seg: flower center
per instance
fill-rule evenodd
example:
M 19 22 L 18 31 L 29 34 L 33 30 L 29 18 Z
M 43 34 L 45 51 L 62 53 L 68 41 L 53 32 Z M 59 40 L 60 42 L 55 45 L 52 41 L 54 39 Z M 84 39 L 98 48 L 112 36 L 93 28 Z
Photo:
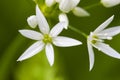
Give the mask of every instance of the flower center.
M 98 42 L 103 42 L 103 40 L 101 38 L 100 40 L 98 36 L 94 34 L 93 36 L 92 34 L 92 38 L 91 42 L 92 44 L 96 44 Z
M 94 36 L 93 34 L 91 42 L 94 44 L 97 42 L 98 38 L 95 34 Z
M 43 42 L 46 43 L 51 43 L 52 42 L 52 38 L 47 34 L 44 34 L 44 37 Z

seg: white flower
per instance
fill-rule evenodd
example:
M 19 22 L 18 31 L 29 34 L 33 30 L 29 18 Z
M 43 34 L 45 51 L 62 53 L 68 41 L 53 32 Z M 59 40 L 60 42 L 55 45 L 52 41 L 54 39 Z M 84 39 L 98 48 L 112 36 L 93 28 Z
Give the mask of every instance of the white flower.
M 96 48 L 107 55 L 112 57 L 120 59 L 120 54 L 109 46 L 108 44 L 103 43 L 104 41 L 104 39 L 111 40 L 113 36 L 118 35 L 116 34 L 120 33 L 120 26 L 113 27 L 111 28 L 105 29 L 112 21 L 114 17 L 113 15 L 112 17 L 111 17 L 103 23 L 96 29 L 92 32 L 90 34 L 88 37 L 87 41 L 88 49 L 89 57 L 90 67 L 90 71 L 93 67 L 94 63 L 94 54 L 92 46 Z
M 74 46 L 82 44 L 80 41 L 70 38 L 62 36 L 58 36 L 61 32 L 66 24 L 67 23 L 61 22 L 60 22 L 54 26 L 51 30 L 50 32 L 49 26 L 44 16 L 38 7 L 37 5 L 36 7 L 36 16 L 39 28 L 41 32 L 42 33 L 36 32 L 38 31 L 28 30 L 19 30 L 20 33 L 25 37 L 29 38 L 33 40 L 34 40 L 38 41 L 36 42 L 32 45 L 19 57 L 17 61 L 21 61 L 29 58 L 33 56 L 45 48 L 47 58 L 51 66 L 53 65 L 54 61 L 54 52 L 52 44 L 56 45 L 54 46 L 65 47 Z
M 87 12 L 87 11 L 80 7 L 77 7 L 78 3 L 79 5 L 80 0 L 45 0 L 46 5 L 49 7 L 50 7 L 55 3 L 57 2 L 59 5 L 59 9 L 64 13 L 70 13 L 68 12 L 73 11 L 74 15 L 82 17 L 91 15 Z
M 57 0 L 55 1 L 59 3 L 59 7 L 60 9 L 63 13 L 59 14 L 59 21 L 61 22 L 65 22 L 66 24 L 65 29 L 67 29 L 69 25 L 69 21 L 67 15 L 65 13 L 69 13 L 71 10 L 74 14 L 75 15 L 81 17 L 89 16 L 90 14 L 82 8 L 81 7 L 77 7 L 78 3 L 79 5 L 80 0 Z
M 120 4 L 120 0 L 101 0 L 101 2 L 103 5 L 103 6 L 108 8 L 111 7 L 115 6 L 119 4 Z
M 58 1 L 60 10 L 65 13 L 67 13 L 71 11 L 73 11 L 74 15 L 78 16 L 82 17 L 85 16 L 89 16 L 90 14 L 85 10 L 79 7 L 76 6 L 79 4 L 80 0 L 60 0 L 62 1 Z M 78 15 L 78 14 L 79 14 L 80 15 Z

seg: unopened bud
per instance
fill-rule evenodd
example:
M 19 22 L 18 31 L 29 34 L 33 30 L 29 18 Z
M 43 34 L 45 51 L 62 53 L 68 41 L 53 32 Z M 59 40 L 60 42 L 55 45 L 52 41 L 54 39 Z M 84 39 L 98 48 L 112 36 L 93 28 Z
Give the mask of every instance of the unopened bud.
M 108 8 L 111 7 L 115 6 L 119 4 L 120 4 L 120 0 L 101 0 L 101 2 L 103 5 L 103 6 Z

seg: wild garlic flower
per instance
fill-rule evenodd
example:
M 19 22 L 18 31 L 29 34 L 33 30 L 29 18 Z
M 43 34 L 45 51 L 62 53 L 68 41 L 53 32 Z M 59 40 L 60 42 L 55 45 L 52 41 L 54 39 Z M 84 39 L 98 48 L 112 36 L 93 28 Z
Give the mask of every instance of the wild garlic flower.
M 87 12 L 87 11 L 80 7 L 77 7 L 78 3 L 79 5 L 80 0 L 45 0 L 46 5 L 49 7 L 51 7 L 54 3 L 58 3 L 59 5 L 59 9 L 64 13 L 69 13 L 71 10 L 74 14 L 74 15 L 82 17 L 91 15 Z
M 101 2 L 103 5 L 103 6 L 108 8 L 111 7 L 115 6 L 120 4 L 120 0 L 101 0 Z
M 103 23 L 96 29 L 92 32 L 90 34 L 87 39 L 87 43 L 89 56 L 90 70 L 93 68 L 94 62 L 94 56 L 93 47 L 97 48 L 98 50 L 104 53 L 109 56 L 120 59 L 120 54 L 109 46 L 109 45 L 104 43 L 104 39 L 111 40 L 113 36 L 114 36 L 120 33 L 120 26 L 113 27 L 111 28 L 105 29 L 112 21 L 114 17 L 113 15 L 112 17 L 111 17 Z
M 71 10 L 74 14 L 74 15 L 82 17 L 91 15 L 87 12 L 87 11 L 82 8 L 77 6 L 79 4 L 80 0 L 62 0 L 58 2 L 59 4 L 59 9 L 64 13 L 69 13 Z
M 67 24 L 63 22 L 60 22 L 57 24 L 50 30 L 49 26 L 47 22 L 47 21 L 44 16 L 40 10 L 38 6 L 36 6 L 36 17 L 37 21 L 36 19 L 38 25 L 41 32 L 41 33 L 36 31 L 24 29 L 25 30 L 19 30 L 19 31 L 23 36 L 33 40 L 36 40 L 36 42 L 32 45 L 19 57 L 17 61 L 21 61 L 29 58 L 33 56 L 45 48 L 46 55 L 49 62 L 51 66 L 53 65 L 54 61 L 54 52 L 52 44 L 56 45 L 54 46 L 63 47 L 67 47 L 74 46 L 82 44 L 80 41 L 70 38 L 62 36 L 58 36 L 62 31 L 64 27 Z M 33 22 L 31 21 L 30 20 L 31 24 L 34 24 L 34 22 L 36 23 L 34 19 L 33 18 Z

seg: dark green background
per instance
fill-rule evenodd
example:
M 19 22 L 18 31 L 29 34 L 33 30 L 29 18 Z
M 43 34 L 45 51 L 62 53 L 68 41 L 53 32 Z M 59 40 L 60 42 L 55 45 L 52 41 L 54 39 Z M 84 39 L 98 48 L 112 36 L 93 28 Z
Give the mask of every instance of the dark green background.
M 18 31 L 19 29 L 23 29 L 25 28 L 30 29 L 28 26 L 26 19 L 31 15 L 35 14 L 35 3 L 31 0 L 1 0 L 0 3 L 0 55 L 0 80 L 120 80 L 120 60 L 118 59 L 112 58 L 99 51 L 95 49 L 94 48 L 95 56 L 95 63 L 94 67 L 92 71 L 89 71 L 89 61 L 86 43 L 86 39 L 82 36 L 68 29 L 69 30 L 64 30 L 61 35 L 62 35 L 74 38 L 79 40 L 83 42 L 83 45 L 74 47 L 64 48 L 59 48 L 54 46 L 55 52 L 55 62 L 53 66 L 54 67 L 50 67 L 46 58 L 44 51 L 43 51 L 39 54 L 29 59 L 22 62 L 17 62 L 16 60 L 34 41 L 28 39 L 19 34 Z M 80 18 L 75 16 L 71 13 L 68 14 L 69 20 L 70 20 L 70 24 L 78 29 L 79 29 L 87 34 L 88 34 L 108 18 L 114 14 L 115 16 L 114 21 L 107 27 L 111 27 L 120 25 L 120 5 L 110 8 L 106 8 L 101 5 L 94 7 L 87 10 L 91 15 L 90 17 L 84 17 Z M 114 40 L 108 41 L 104 41 L 109 44 L 113 47 L 113 48 L 119 52 L 120 52 L 120 34 L 119 34 L 112 39 Z M 94 4 L 99 3 L 99 0 L 81 0 L 79 6 L 86 8 L 86 7 Z

